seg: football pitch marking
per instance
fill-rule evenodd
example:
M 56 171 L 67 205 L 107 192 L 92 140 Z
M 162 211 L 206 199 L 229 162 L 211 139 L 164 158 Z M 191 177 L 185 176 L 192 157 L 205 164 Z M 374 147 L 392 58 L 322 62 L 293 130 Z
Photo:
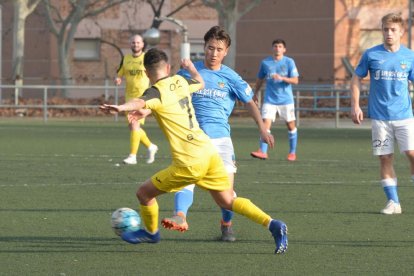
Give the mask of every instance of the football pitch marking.
M 137 186 L 142 184 L 142 182 L 112 182 L 108 183 L 96 182 L 87 182 L 85 183 L 58 183 L 60 184 L 55 183 L 47 184 L 43 183 L 27 184 L 0 184 L 0 188 L 11 187 L 21 187 L 36 188 L 49 187 L 72 186 L 105 186 L 112 185 L 110 186 L 125 185 L 137 185 Z M 348 184 L 352 183 L 353 184 L 357 183 L 358 184 L 367 184 L 378 183 L 378 180 L 361 180 L 359 181 L 252 181 L 251 184 L 279 184 L 286 185 L 284 184 L 301 185 L 306 185 L 304 184 L 313 185 L 319 185 Z
M 122 182 L 116 183 L 112 182 L 108 183 L 96 182 L 88 182 L 86 183 L 63 183 L 55 184 L 57 183 L 47 184 L 43 183 L 33 184 L 0 184 L 0 188 L 5 187 L 31 187 L 29 188 L 36 187 L 49 187 L 68 186 L 105 186 L 109 185 L 113 186 L 120 185 L 139 185 L 143 183 L 141 182 Z

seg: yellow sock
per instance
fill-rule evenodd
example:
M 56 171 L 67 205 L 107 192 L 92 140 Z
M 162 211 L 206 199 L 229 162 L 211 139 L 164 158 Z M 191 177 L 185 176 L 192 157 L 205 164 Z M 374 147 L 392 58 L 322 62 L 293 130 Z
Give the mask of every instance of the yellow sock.
M 141 137 L 141 134 L 139 130 L 132 130 L 130 133 L 130 154 L 135 155 L 137 155 L 138 150 Z
M 142 144 L 148 148 L 151 144 L 151 142 L 148 137 L 145 131 L 141 128 L 140 129 L 140 140 Z
M 159 208 L 158 204 L 156 200 L 153 200 L 156 202 L 153 204 L 148 206 L 140 205 L 140 213 L 142 220 L 143 221 L 147 231 L 153 234 L 157 232 L 158 230 L 158 224 Z
M 238 197 L 236 198 L 235 198 L 233 203 L 232 208 L 233 211 L 246 217 L 257 223 L 267 227 L 271 220 L 271 217 L 254 204 L 248 199 L 239 197 Z

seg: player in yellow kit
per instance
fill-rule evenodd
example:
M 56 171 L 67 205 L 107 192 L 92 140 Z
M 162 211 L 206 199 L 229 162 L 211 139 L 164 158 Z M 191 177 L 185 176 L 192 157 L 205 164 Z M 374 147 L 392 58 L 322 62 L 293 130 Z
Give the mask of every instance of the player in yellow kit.
M 156 243 L 160 241 L 160 236 L 158 224 L 159 209 L 156 197 L 164 193 L 177 191 L 186 186 L 194 183 L 204 189 L 209 191 L 216 203 L 221 207 L 242 215 L 268 228 L 273 235 L 276 245 L 275 254 L 286 252 L 288 246 L 287 227 L 284 222 L 273 219 L 254 204 L 248 199 L 234 196 L 227 173 L 222 160 L 209 138 L 200 128 L 194 114 L 191 98 L 191 93 L 204 87 L 203 80 L 190 60 L 183 60 L 181 66 L 189 72 L 192 79 L 188 80 L 179 75 L 169 76 L 171 67 L 166 54 L 160 50 L 153 48 L 146 53 L 144 60 L 146 71 L 153 86 L 145 91 L 142 97 L 132 100 L 124 105 L 102 105 L 101 109 L 107 112 L 130 112 L 128 118 L 132 121 L 137 120 L 148 114 L 150 109 L 169 143 L 172 156 L 172 164 L 167 168 L 158 172 L 142 184 L 138 189 L 136 194 L 140 204 L 140 214 L 146 229 L 130 232 L 124 232 L 121 236 L 124 241 L 135 244 L 142 243 Z M 273 137 L 269 134 L 265 139 L 271 147 L 274 142 Z
M 125 98 L 126 102 L 134 98 L 140 97 L 149 86 L 149 80 L 145 73 L 145 68 L 143 64 L 144 54 L 144 47 L 145 45 L 142 36 L 135 34 L 130 39 L 131 54 L 128 54 L 123 57 L 117 72 L 117 76 L 115 79 L 115 84 L 119 86 L 122 82 L 122 76 L 125 80 L 126 85 L 125 92 Z M 158 151 L 158 147 L 149 140 L 146 133 L 141 126 L 145 123 L 143 118 L 142 120 L 129 123 L 130 135 L 130 155 L 122 161 L 126 164 L 137 164 L 137 154 L 140 142 L 148 148 L 148 157 L 146 162 L 149 164 L 154 162 L 156 152 Z

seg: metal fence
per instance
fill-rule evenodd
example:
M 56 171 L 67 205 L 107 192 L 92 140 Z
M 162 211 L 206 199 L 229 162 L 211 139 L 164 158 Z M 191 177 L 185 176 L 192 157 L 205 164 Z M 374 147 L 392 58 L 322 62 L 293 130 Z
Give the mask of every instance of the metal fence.
M 97 109 L 103 101 L 118 104 L 123 96 L 124 87 L 107 85 L 103 86 L 68 86 L 46 85 L 0 85 L 0 109 L 14 109 L 16 112 L 31 109 L 41 109 L 44 122 L 48 121 L 50 110 L 55 109 Z M 316 116 L 330 118 L 335 117 L 335 126 L 339 127 L 339 120 L 341 116 L 347 116 L 350 110 L 350 92 L 349 87 L 340 87 L 333 85 L 298 85 L 293 87 L 296 110 L 297 125 L 299 125 L 302 117 L 309 117 Z M 66 99 L 70 100 L 83 99 L 83 103 L 57 103 L 50 100 L 58 98 Z M 244 104 L 238 103 L 235 108 L 235 112 L 245 110 Z M 361 99 L 366 98 L 368 93 L 365 88 L 361 93 Z M 37 102 L 28 104 L 28 99 L 36 99 Z M 361 108 L 365 108 L 363 99 Z M 92 99 L 100 99 L 100 101 L 92 101 Z M 117 115 L 114 120 L 118 120 Z

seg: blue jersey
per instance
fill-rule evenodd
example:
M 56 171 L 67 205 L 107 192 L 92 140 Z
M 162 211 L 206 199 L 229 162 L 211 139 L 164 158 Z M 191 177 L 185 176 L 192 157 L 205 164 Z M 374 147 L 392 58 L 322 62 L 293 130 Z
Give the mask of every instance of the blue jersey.
M 299 75 L 297 68 L 293 59 L 286 56 L 283 56 L 281 60 L 276 60 L 271 56 L 270 56 L 262 60 L 257 77 L 260 79 L 266 79 L 266 85 L 265 94 L 263 102 L 275 105 L 285 105 L 294 103 L 293 95 L 292 90 L 292 85 L 280 80 L 275 80 L 271 77 L 276 73 L 284 77 L 298 77 Z
M 195 114 L 201 128 L 210 138 L 217 138 L 230 137 L 230 127 L 228 120 L 234 107 L 236 100 L 246 103 L 252 100 L 253 95 L 252 90 L 248 83 L 243 80 L 235 71 L 224 65 L 218 70 L 211 70 L 206 68 L 203 61 L 197 61 L 194 65 L 202 77 L 205 83 L 205 87 L 192 95 L 192 102 L 195 110 Z M 177 73 L 185 77 L 191 76 L 186 70 L 181 70 Z
M 413 117 L 412 105 L 408 87 L 408 80 L 414 81 L 414 52 L 401 45 L 399 50 L 396 52 L 387 51 L 382 44 L 367 50 L 363 55 L 355 71 L 356 75 L 361 78 L 366 77 L 369 71 L 370 79 L 370 86 L 368 108 L 368 117 L 378 120 L 401 120 Z

